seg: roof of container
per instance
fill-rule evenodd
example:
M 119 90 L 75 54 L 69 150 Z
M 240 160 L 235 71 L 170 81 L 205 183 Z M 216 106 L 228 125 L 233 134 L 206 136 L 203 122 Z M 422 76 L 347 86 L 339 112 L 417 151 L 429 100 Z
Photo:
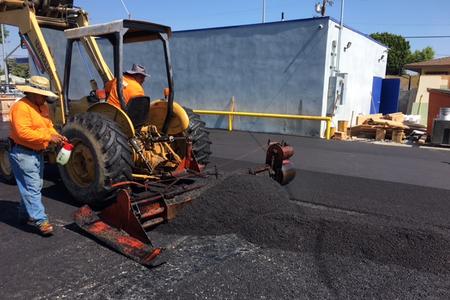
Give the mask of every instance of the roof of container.
M 328 21 L 329 20 L 339 25 L 340 22 L 335 19 L 328 16 L 323 17 L 315 17 L 311 18 L 299 19 L 280 21 L 261 23 L 238 25 L 218 27 L 204 28 L 194 29 L 175 31 L 173 32 L 176 33 L 191 32 L 211 30 L 217 30 L 234 28 L 253 27 L 257 27 L 285 23 L 296 23 L 313 21 L 320 20 Z M 387 46 L 376 40 L 370 37 L 370 36 L 352 28 L 344 24 L 344 28 L 346 28 L 384 47 L 388 48 Z

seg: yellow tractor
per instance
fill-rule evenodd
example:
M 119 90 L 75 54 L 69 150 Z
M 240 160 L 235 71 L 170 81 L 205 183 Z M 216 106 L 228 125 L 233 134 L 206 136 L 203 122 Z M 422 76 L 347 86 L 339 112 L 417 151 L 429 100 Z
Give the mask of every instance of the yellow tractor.
M 170 176 L 179 171 L 186 154 L 186 141 L 190 139 L 194 156 L 198 165 L 206 165 L 210 152 L 210 142 L 205 125 L 196 114 L 174 102 L 173 78 L 168 40 L 172 33 L 169 27 L 140 21 L 126 20 L 100 25 L 88 26 L 87 15 L 83 10 L 73 7 L 73 1 L 0 1 L 0 22 L 18 26 L 22 40 L 27 48 L 38 70 L 48 74 L 60 100 L 50 105 L 54 122 L 74 145 L 73 153 L 68 164 L 60 167 L 60 174 L 65 185 L 74 198 L 84 203 L 97 204 L 105 201 L 112 190 L 111 185 L 118 182 L 151 179 Z M 144 97 L 133 99 L 126 105 L 122 93 L 124 44 L 151 41 L 163 43 L 167 82 L 166 99 L 161 99 L 150 102 L 150 98 Z M 98 96 L 102 94 L 93 78 L 85 78 L 91 82 L 92 91 L 85 91 L 86 96 L 81 99 L 70 99 L 69 92 L 71 78 L 72 58 L 79 44 L 82 44 L 104 85 L 115 77 L 121 108 L 117 108 Z M 67 46 L 63 82 L 61 82 L 53 57 L 41 31 L 41 27 L 65 31 Z M 108 40 L 113 49 L 113 76 L 99 49 L 96 39 Z M 11 171 L 8 165 L 6 150 L 2 150 L 1 169 L 5 179 L 11 179 Z M 54 161 L 55 152 L 47 152 L 49 161 Z
M 86 11 L 73 6 L 73 0 L 58 1 L 54 0 L 0 0 L 0 23 L 17 26 L 23 43 L 27 48 L 37 70 L 49 76 L 53 89 L 60 98 L 49 105 L 54 123 L 74 146 L 70 160 L 65 166 L 59 166 L 60 175 L 65 186 L 75 199 L 90 206 L 84 206 L 75 213 L 75 221 L 80 227 L 131 258 L 147 266 L 161 250 L 152 247 L 146 231 L 163 222 L 174 218 L 178 209 L 190 201 L 191 197 L 179 197 L 188 192 L 205 187 L 204 178 L 208 175 L 203 171 L 211 154 L 209 134 L 199 116 L 174 101 L 174 87 L 169 45 L 170 27 L 136 20 L 122 20 L 100 25 L 89 25 Z M 127 44 L 144 42 L 161 43 L 163 51 L 166 85 L 163 98 L 151 101 L 149 97 L 137 97 L 126 103 L 123 96 L 123 71 L 124 49 Z M 283 185 L 291 181 L 295 173 L 288 160 L 293 154 L 293 148 L 283 143 L 269 143 L 265 166 L 251 172 L 255 174 L 266 172 Z M 74 52 L 81 44 L 101 82 L 101 89 L 94 78 L 88 78 L 90 89 L 83 92 L 86 96 L 81 99 L 71 99 L 70 93 Z M 67 43 L 63 79 L 59 75 L 50 49 L 40 28 L 64 31 Z M 0 174 L 5 181 L 13 178 L 8 159 L 8 146 L 6 140 L 0 142 Z M 115 82 L 120 102 L 120 109 L 109 104 L 103 88 L 108 82 Z M 101 53 L 97 41 L 101 41 L 112 50 L 112 73 Z M 50 149 L 46 154 L 48 162 L 55 162 L 56 149 Z M 92 207 L 102 209 L 95 214 Z

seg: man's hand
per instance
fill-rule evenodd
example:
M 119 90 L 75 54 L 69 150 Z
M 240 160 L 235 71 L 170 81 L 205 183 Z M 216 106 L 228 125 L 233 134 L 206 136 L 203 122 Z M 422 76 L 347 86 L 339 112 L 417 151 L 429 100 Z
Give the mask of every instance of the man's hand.
M 57 134 L 59 135 L 55 134 L 53 134 L 52 133 L 50 142 L 56 144 L 61 144 L 62 142 L 66 140 L 67 142 L 67 138 L 64 137 L 64 136 Z

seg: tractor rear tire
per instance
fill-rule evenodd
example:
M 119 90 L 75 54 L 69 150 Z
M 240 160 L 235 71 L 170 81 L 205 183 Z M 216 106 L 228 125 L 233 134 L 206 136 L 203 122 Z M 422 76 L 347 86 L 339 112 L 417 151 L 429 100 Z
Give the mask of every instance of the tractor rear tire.
M 114 190 L 111 185 L 118 182 L 132 180 L 132 150 L 128 143 L 127 137 L 122 132 L 117 124 L 98 113 L 86 112 L 71 117 L 62 130 L 62 134 L 67 137 L 74 146 L 69 162 L 63 166 L 59 165 L 60 174 L 63 182 L 70 193 L 78 202 L 91 205 L 95 207 L 101 207 L 108 203 L 110 199 L 114 194 Z
M 189 119 L 189 127 L 187 130 L 187 135 L 191 137 L 192 141 L 192 147 L 194 156 L 199 164 L 206 165 L 209 163 L 209 158 L 211 154 L 211 150 L 210 148 L 211 142 L 209 136 L 209 132 L 206 128 L 205 122 L 200 119 L 200 115 L 194 113 L 192 109 L 183 107 L 188 115 Z
M 10 162 L 9 157 L 9 145 L 7 141 L 5 140 L 1 140 L 0 143 L 0 181 L 9 184 L 15 184 L 15 179 Z

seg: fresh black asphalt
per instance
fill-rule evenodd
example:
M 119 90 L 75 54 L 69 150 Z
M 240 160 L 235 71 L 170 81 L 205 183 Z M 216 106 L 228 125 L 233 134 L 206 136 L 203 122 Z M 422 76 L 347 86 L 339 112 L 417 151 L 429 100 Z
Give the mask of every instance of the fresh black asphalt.
M 17 223 L 15 212 L 19 198 L 16 187 L 0 183 L 0 299 L 71 299 L 75 298 L 92 299 L 318 299 L 364 298 L 401 299 L 450 299 L 450 151 L 376 145 L 358 142 L 341 142 L 289 136 L 219 131 L 211 132 L 213 154 L 212 163 L 225 173 L 253 167 L 264 161 L 264 147 L 268 140 L 284 139 L 293 145 L 296 151 L 293 161 L 297 170 L 297 177 L 288 187 L 279 190 L 280 200 L 272 210 L 254 210 L 250 218 L 232 218 L 234 213 L 250 216 L 247 205 L 259 203 L 247 195 L 257 193 L 262 206 L 267 205 L 259 191 L 267 188 L 256 184 L 242 192 L 227 192 L 219 185 L 212 188 L 214 197 L 228 198 L 230 206 L 214 205 L 215 211 L 203 211 L 208 219 L 179 217 L 173 224 L 161 226 L 150 234 L 155 243 L 168 249 L 153 269 L 147 269 L 106 248 L 79 232 L 72 222 L 71 215 L 77 207 L 54 173 L 49 170 L 43 193 L 48 213 L 57 227 L 55 237 L 43 238 Z M 204 209 L 213 196 L 192 204 L 193 215 L 196 207 Z M 223 227 L 205 226 L 215 217 Z M 220 209 L 230 213 L 230 218 L 221 219 Z M 244 180 L 232 184 L 238 188 Z M 240 201 L 244 210 L 237 210 Z

